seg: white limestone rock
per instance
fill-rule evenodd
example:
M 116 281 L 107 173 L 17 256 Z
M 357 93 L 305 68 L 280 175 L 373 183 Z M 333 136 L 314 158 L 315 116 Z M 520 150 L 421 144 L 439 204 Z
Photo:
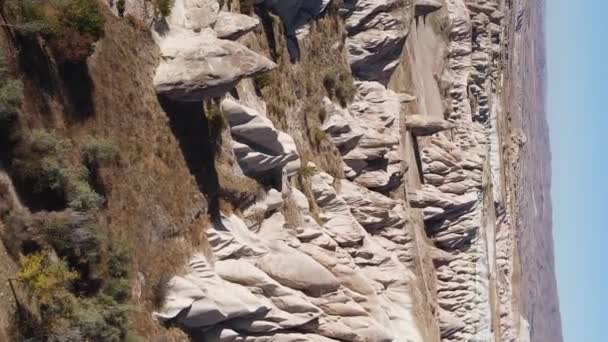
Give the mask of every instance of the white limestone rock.
M 220 12 L 213 27 L 214 30 L 217 34 L 218 38 L 223 39 L 235 40 L 258 27 L 260 23 L 259 19 L 248 16 L 244 14 L 231 12 Z
M 267 171 L 283 167 L 289 163 L 299 159 L 295 143 L 291 137 L 283 132 L 277 130 L 269 119 L 263 114 L 253 109 L 242 105 L 231 98 L 225 98 L 221 103 L 221 109 L 228 120 L 233 140 L 233 148 L 238 161 L 245 174 L 252 175 L 257 175 Z
M 426 136 L 430 135 L 453 128 L 454 124 L 446 120 L 435 118 L 428 115 L 416 115 L 406 115 L 406 127 L 413 135 L 418 136 Z
M 235 86 L 241 79 L 269 71 L 276 67 L 275 63 L 237 43 L 227 40 L 218 39 L 212 29 L 205 29 L 198 33 L 185 33 L 178 35 L 172 35 L 160 41 L 161 59 L 154 78 L 154 84 L 158 94 L 179 101 L 198 101 L 221 96 Z

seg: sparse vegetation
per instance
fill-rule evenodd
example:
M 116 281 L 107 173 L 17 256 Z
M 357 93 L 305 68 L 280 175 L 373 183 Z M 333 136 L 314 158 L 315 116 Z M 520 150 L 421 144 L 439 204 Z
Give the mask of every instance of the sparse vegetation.
M 23 256 L 17 279 L 32 299 L 26 303 L 18 317 L 17 328 L 22 338 L 33 338 L 37 340 L 56 340 L 79 341 L 83 340 L 102 341 L 122 341 L 127 334 L 130 290 L 129 281 L 131 264 L 129 252 L 120 242 L 107 238 L 101 238 L 105 230 L 94 224 L 91 217 L 84 214 L 67 211 L 63 212 L 37 214 L 27 220 L 27 224 L 11 227 L 20 231 L 17 235 L 21 237 L 20 244 L 24 245 L 28 241 L 36 241 L 37 248 Z
M 339 67 L 335 67 L 326 71 L 323 78 L 323 84 L 329 96 L 334 99 L 337 99 L 343 107 L 344 107 L 353 100 L 356 90 L 352 76 L 349 70 Z
M 10 77 L 5 58 L 4 51 L 0 51 L 0 129 L 6 129 L 16 119 L 18 108 L 21 102 L 23 95 L 23 86 L 21 81 Z
M 101 166 L 110 163 L 114 161 L 118 158 L 119 153 L 119 149 L 117 143 L 111 139 L 105 138 L 88 136 L 85 140 L 84 153 L 85 158 L 87 163 L 91 165 Z
M 19 32 L 26 35 L 41 35 L 50 42 L 56 57 L 62 61 L 79 62 L 87 58 L 92 53 L 92 45 L 103 36 L 105 20 L 101 12 L 97 1 L 85 0 L 8 0 L 6 6 L 12 22 Z
M 260 90 L 265 88 L 271 84 L 271 74 L 269 73 L 265 73 L 254 76 L 254 80 L 255 86 Z
M 116 3 L 116 7 L 119 15 L 122 17 L 124 16 L 125 8 L 125 0 L 118 0 Z
M 227 120 L 218 104 L 214 103 L 208 103 L 206 106 L 206 114 L 209 130 L 210 135 L 213 137 L 217 137 L 221 136 L 221 134 L 229 125 Z
M 77 169 L 72 169 L 68 170 L 66 183 L 65 194 L 67 201 L 69 207 L 75 210 L 82 211 L 94 210 L 99 208 L 103 204 L 104 200 L 91 186 L 89 183 L 89 170 L 84 167 L 80 167 Z
M 315 172 L 315 168 L 313 166 L 307 165 L 305 165 L 300 168 L 299 173 L 300 176 L 305 178 L 309 178 L 313 176 Z
M 316 144 L 320 144 L 325 140 L 327 139 L 327 133 L 318 127 L 314 127 L 313 130 L 313 134 L 314 140 Z
M 336 85 L 332 88 L 333 98 L 342 97 L 345 106 L 352 98 L 347 81 L 352 82 L 344 50 L 344 30 L 343 23 L 337 15 L 326 15 L 311 23 L 309 35 L 300 42 L 300 61 L 294 66 L 290 60 L 283 24 L 278 16 L 269 13 L 263 17 L 265 34 L 258 34 L 255 40 L 249 40 L 249 47 L 255 50 L 262 50 L 265 54 L 273 56 L 278 67 L 269 73 L 270 77 L 269 84 L 259 88 L 267 105 L 267 114 L 276 127 L 286 132 L 293 137 L 303 158 L 311 161 L 337 178 L 343 178 L 342 164 L 339 152 L 330 139 L 325 139 L 324 135 L 318 132 L 326 116 L 323 99 L 328 93 L 323 86 L 323 76 L 336 69 Z M 345 74 L 340 78 L 339 70 Z M 344 79 L 344 87 L 340 82 Z
M 163 17 L 166 17 L 170 15 L 174 0 L 152 0 L 152 2 L 158 14 Z
M 254 10 L 254 0 L 240 0 L 240 12 L 244 14 L 252 14 Z
M 35 130 L 28 136 L 24 145 L 17 152 L 17 157 L 13 161 L 13 167 L 18 178 L 23 182 L 30 185 L 33 191 L 37 193 L 52 193 L 63 199 L 70 208 L 81 211 L 93 210 L 99 208 L 103 202 L 103 198 L 93 190 L 89 182 L 89 170 L 83 166 L 70 164 L 66 157 L 66 149 L 71 144 L 67 140 L 60 138 L 56 133 L 43 130 Z M 108 158 L 108 151 L 104 151 L 103 157 Z M 101 152 L 95 155 L 101 159 Z

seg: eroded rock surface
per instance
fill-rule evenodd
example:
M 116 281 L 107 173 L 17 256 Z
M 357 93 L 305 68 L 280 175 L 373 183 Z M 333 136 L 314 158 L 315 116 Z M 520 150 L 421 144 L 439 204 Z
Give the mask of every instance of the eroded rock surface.
M 261 22 L 251 16 L 221 11 L 214 0 L 197 1 L 176 0 L 175 11 L 157 35 L 162 57 L 154 80 L 159 94 L 181 101 L 201 101 L 217 97 L 229 125 L 232 151 L 245 176 L 268 179 L 269 170 L 282 179 L 265 186 L 266 197 L 236 213 L 226 213 L 206 231 L 214 256 L 193 256 L 188 272 L 171 279 L 167 304 L 156 314 L 162 321 L 175 321 L 197 331 L 207 341 L 349 341 L 358 342 L 399 341 L 519 341 L 529 335 L 514 298 L 516 283 L 514 216 L 505 179 L 501 145 L 506 134 L 498 123 L 503 113 L 500 95 L 505 3 L 495 0 L 346 0 L 339 12 L 345 28 L 346 59 L 356 81 L 354 100 L 342 106 L 324 97 L 320 129 L 336 147 L 345 178 L 337 178 L 311 163 L 300 165 L 300 156 L 306 155 L 288 134 L 276 128 L 282 125 L 267 117 L 260 89 L 250 85 L 233 89 L 241 80 L 267 72 L 277 65 L 238 42 Z M 309 29 L 332 3 L 328 1 L 265 1 L 256 1 L 257 11 L 270 11 L 282 19 L 287 48 L 294 68 L 299 68 L 300 42 L 309 38 Z M 444 54 L 435 61 L 416 60 L 429 55 L 429 46 Z M 430 69 L 419 72 L 412 65 Z

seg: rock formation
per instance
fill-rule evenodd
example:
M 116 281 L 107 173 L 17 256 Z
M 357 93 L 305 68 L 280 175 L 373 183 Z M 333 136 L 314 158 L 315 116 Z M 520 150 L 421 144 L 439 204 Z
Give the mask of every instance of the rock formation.
M 174 0 L 169 16 L 161 17 L 143 0 L 126 0 L 124 13 L 149 24 L 159 54 L 151 83 L 168 117 L 167 124 L 180 145 L 179 153 L 197 184 L 185 186 L 208 200 L 190 216 L 167 219 L 167 226 L 179 226 L 209 216 L 201 232 L 204 243 L 186 248 L 189 261 L 167 278 L 161 303 L 149 315 L 162 325 L 181 328 L 195 342 L 285 342 L 302 341 L 401 342 L 530 341 L 530 329 L 518 297 L 519 273 L 517 242 L 518 214 L 513 185 L 519 175 L 513 171 L 515 149 L 522 148 L 526 136 L 506 126 L 506 60 L 512 48 L 508 26 L 514 17 L 510 0 L 352 0 L 284 1 Z M 278 100 L 284 68 L 292 68 L 306 75 L 310 66 L 328 71 L 317 85 L 304 80 L 289 97 Z M 322 46 L 336 55 L 335 62 L 311 61 L 308 46 Z M 135 293 L 147 284 L 144 275 L 137 274 Z M 337 65 L 347 71 L 348 77 L 334 76 Z M 171 172 L 170 162 L 150 161 L 162 165 L 165 174 Z M 351 97 L 339 92 L 336 87 L 350 87 Z M 110 1 L 109 8 L 118 15 L 117 3 Z M 276 94 L 266 91 L 274 80 Z M 249 196 L 223 196 L 228 191 Z M 338 166 L 332 170 L 316 160 Z M 10 178 L 1 171 L 2 184 Z M 336 156 L 321 147 L 331 146 Z M 183 232 L 180 241 L 192 239 Z M 336 36 L 335 41 L 318 41 Z

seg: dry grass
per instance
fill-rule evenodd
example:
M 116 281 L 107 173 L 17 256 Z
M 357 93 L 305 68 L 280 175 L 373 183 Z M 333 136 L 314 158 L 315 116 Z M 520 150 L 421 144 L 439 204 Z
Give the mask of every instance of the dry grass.
M 99 168 L 99 180 L 103 186 L 108 204 L 98 212 L 98 219 L 113 238 L 124 243 L 131 249 L 133 262 L 132 279 L 134 311 L 132 317 L 133 328 L 148 340 L 163 335 L 164 330 L 150 315 L 154 302 L 154 291 L 163 280 L 163 275 L 179 273 L 193 251 L 201 251 L 210 254 L 204 231 L 209 223 L 206 211 L 206 204 L 187 166 L 179 145 L 168 124 L 167 117 L 158 102 L 152 80 L 158 60 L 157 48 L 149 33 L 126 19 L 117 19 L 104 10 L 107 23 L 105 37 L 96 45 L 96 51 L 88 62 L 88 76 L 93 86 L 90 90 L 90 108 L 74 105 L 64 93 L 49 92 L 40 78 L 49 77 L 54 84 L 63 86 L 67 80 L 55 69 L 41 71 L 32 66 L 32 73 L 24 73 L 24 90 L 26 99 L 20 117 L 20 127 L 27 132 L 35 128 L 45 127 L 72 141 L 72 145 L 65 151 L 65 158 L 72 163 L 80 162 L 87 136 L 104 136 L 115 142 L 120 152 L 119 160 Z M 32 50 L 23 53 L 31 56 Z
M 272 28 L 274 33 L 275 41 L 270 43 L 263 32 L 250 36 L 246 44 L 251 48 L 264 54 L 276 56 L 276 62 L 280 65 L 266 77 L 255 83 L 264 84 L 259 89 L 267 105 L 268 116 L 278 128 L 286 132 L 294 138 L 302 158 L 310 161 L 337 178 L 343 178 L 341 158 L 338 150 L 329 139 L 323 139 L 319 131 L 325 115 L 321 99 L 328 95 L 323 86 L 323 76 L 337 69 L 349 70 L 345 57 L 344 44 L 345 32 L 341 20 L 336 16 L 329 15 L 315 21 L 311 27 L 310 34 L 301 45 L 301 60 L 296 64 L 290 63 L 280 18 L 273 16 Z

